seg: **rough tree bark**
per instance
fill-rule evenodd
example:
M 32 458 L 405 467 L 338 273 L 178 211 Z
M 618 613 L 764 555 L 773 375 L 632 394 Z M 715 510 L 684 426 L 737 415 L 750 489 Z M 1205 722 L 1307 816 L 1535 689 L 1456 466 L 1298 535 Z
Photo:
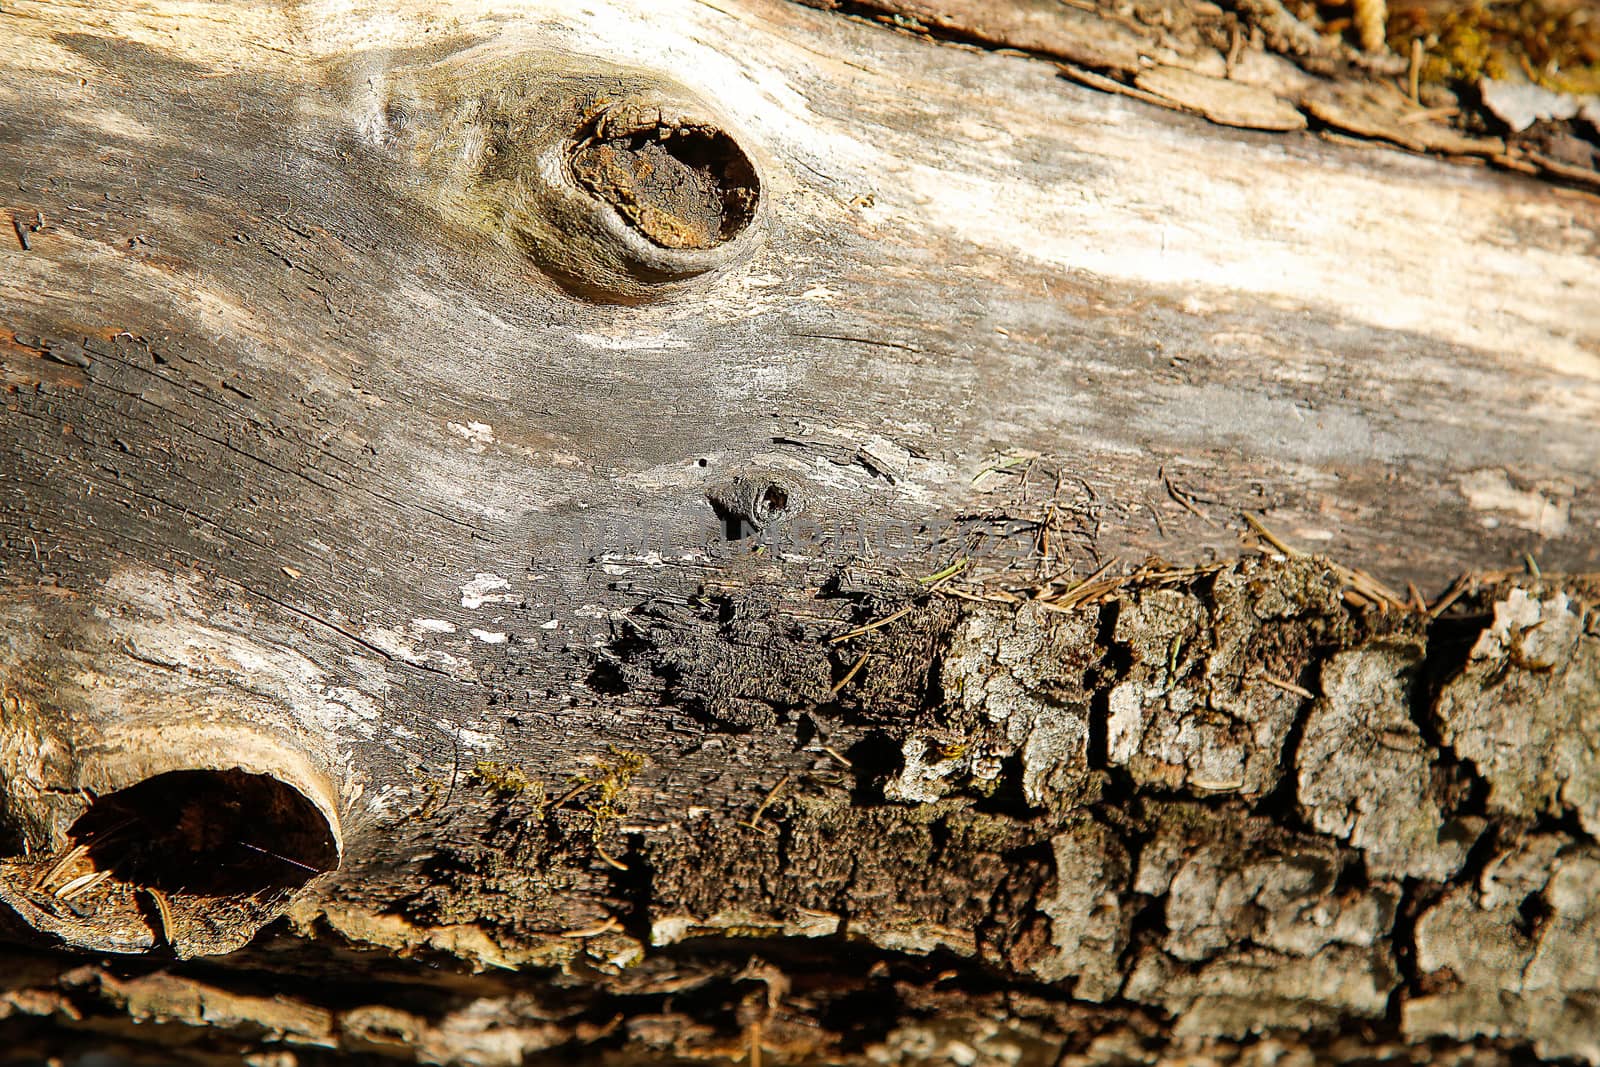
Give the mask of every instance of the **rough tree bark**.
M 1600 1061 L 1600 584 L 1578 576 L 1600 562 L 1600 202 L 1582 189 L 1436 157 L 1468 155 L 1582 184 L 1581 168 L 1426 114 L 1384 112 L 1393 64 L 1311 34 L 1274 3 L 1111 7 L 877 4 L 827 12 L 765 0 L 686 3 L 82 4 L 0 3 L 0 175 L 16 241 L 0 251 L 0 846 L 0 1028 L 19 1057 L 99 1047 L 284 1066 L 338 1056 L 481 1065 L 538 1060 L 1007 1063 Z

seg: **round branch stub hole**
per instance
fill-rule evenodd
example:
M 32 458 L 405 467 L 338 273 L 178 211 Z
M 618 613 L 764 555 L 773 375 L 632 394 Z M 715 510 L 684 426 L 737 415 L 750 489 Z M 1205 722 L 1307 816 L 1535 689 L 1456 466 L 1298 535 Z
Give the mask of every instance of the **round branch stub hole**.
M 70 845 L 83 847 L 91 867 L 126 885 L 194 896 L 232 897 L 295 889 L 338 864 L 338 846 L 326 816 L 299 790 L 270 776 L 232 769 L 175 771 L 160 774 L 95 800 L 69 831 Z
M 571 150 L 570 167 L 577 184 L 611 207 L 634 229 L 656 245 L 672 249 L 712 249 L 731 240 L 753 220 L 761 191 L 755 168 L 731 136 L 711 125 L 662 121 L 624 125 L 604 113 L 586 128 Z

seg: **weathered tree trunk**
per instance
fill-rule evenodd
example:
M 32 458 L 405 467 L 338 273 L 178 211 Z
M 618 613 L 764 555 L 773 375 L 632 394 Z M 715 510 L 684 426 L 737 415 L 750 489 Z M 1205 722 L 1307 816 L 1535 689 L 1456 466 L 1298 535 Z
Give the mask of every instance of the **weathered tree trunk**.
M 1600 1060 L 1600 583 L 1577 576 L 1600 563 L 1600 207 L 1580 167 L 1385 100 L 1393 63 L 1328 43 L 1270 3 L 1089 12 L 1090 5 L 860 5 L 880 21 L 762 0 L 669 4 L 67 5 L 7 0 L 0 8 L 0 175 L 16 241 L 0 251 L 0 842 L 0 1029 L 22 1057 L 94 1048 L 286 1066 L 346 1054 L 431 1063 L 510 1064 L 538 1059 L 990 1063 Z M 1563 178 L 1569 186 L 1353 140 L 1351 133 Z

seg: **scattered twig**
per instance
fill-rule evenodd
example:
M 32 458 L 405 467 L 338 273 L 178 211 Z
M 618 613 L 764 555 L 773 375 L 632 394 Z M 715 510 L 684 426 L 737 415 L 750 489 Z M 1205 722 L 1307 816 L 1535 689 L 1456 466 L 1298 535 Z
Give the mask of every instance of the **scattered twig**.
M 948 587 L 938 590 L 943 594 L 974 603 L 1020 605 L 1029 602 L 1049 611 L 1068 612 L 1087 604 L 1107 599 L 1127 587 L 1172 585 L 1224 569 L 1228 564 L 1220 563 L 1184 568 L 1171 567 L 1154 560 L 1125 575 L 1113 575 L 1109 573 L 1120 561 L 1112 558 L 1084 579 L 1057 594 L 1048 593 L 1049 588 L 1060 578 L 1059 574 L 1046 581 L 1018 591 L 1029 595 L 1020 596 L 1002 589 L 973 590 Z
M 1036 597 L 1042 596 L 1043 592 L 1060 581 L 1073 575 L 1075 568 L 1075 564 L 1069 564 L 1045 578 L 1034 583 L 1032 587 L 1032 594 Z
M 760 803 L 750 819 L 740 824 L 764 834 L 772 832 L 759 825 L 759 821 L 767 809 L 783 789 L 788 785 L 792 778 L 792 774 L 785 774 Z
M 848 770 L 853 768 L 853 763 L 843 755 L 835 749 L 826 745 L 819 745 L 819 749 L 830 756 Z
M 541 806 L 542 810 L 557 810 L 569 801 L 600 784 L 598 780 L 586 780 L 580 782 L 555 799 Z
M 66 883 L 54 892 L 53 896 L 65 902 L 85 893 L 110 877 L 110 870 L 99 870 L 80 876 Z
M 970 564 L 970 557 L 963 557 L 929 576 L 918 579 L 919 584 L 928 585 L 935 585 L 958 574 Z
M 1297 684 L 1284 680 L 1263 672 L 1257 676 L 1259 680 L 1269 685 L 1309 700 L 1315 700 L 1317 696 L 1309 690 Z
M 594 841 L 594 847 L 596 852 L 604 862 L 613 868 L 625 872 L 631 870 L 628 866 L 610 855 L 598 841 Z
M 864 652 L 855 662 L 844 676 L 829 689 L 829 696 L 836 696 L 853 680 L 871 654 L 870 652 Z
M 1472 585 L 1472 580 L 1468 575 L 1464 574 L 1457 578 L 1440 598 L 1426 611 L 1430 620 L 1436 620 L 1451 606 L 1465 594 Z
M 615 916 L 609 916 L 601 923 L 593 927 L 562 933 L 562 937 L 570 939 L 585 939 L 594 937 L 620 928 L 621 924 Z
M 1126 580 L 1125 576 L 1106 577 L 1109 571 L 1120 562 L 1113 557 L 1082 581 L 1055 597 L 1037 599 L 1033 602 L 1049 610 L 1066 611 L 1115 588 Z
M 142 891 L 148 896 L 154 905 L 157 914 L 158 922 L 161 928 L 159 932 L 161 941 L 169 947 L 174 945 L 174 936 L 176 928 L 168 899 L 162 891 L 153 887 L 142 887 Z
M 1029 469 L 1036 460 L 1037 456 L 1014 456 L 1001 461 L 987 464 L 976 473 L 971 480 L 972 484 L 976 483 L 987 474 L 994 473 L 1013 473 L 1015 467 L 1026 466 L 1020 475 L 1025 478 Z
M 1284 542 L 1255 517 L 1247 513 L 1241 514 L 1246 522 L 1259 537 L 1273 548 L 1287 557 L 1293 558 L 1300 557 L 1303 553 Z
M 1146 507 L 1151 515 L 1157 530 L 1159 536 L 1164 539 L 1168 536 L 1158 510 L 1146 494 L 1143 499 Z
M 830 643 L 839 643 L 882 628 L 915 610 L 915 604 L 905 607 L 885 617 L 829 639 Z
M 1405 599 L 1367 572 L 1330 562 L 1330 569 L 1342 579 L 1351 585 L 1355 592 L 1376 603 L 1385 610 L 1405 611 L 1407 606 Z
M 35 881 L 34 888 L 40 890 L 46 889 L 57 877 L 88 852 L 88 845 L 80 843 L 76 845 L 55 862 L 42 876 Z
M 1358 608 L 1376 604 L 1382 610 L 1403 611 L 1407 609 L 1406 600 L 1367 572 L 1342 565 L 1328 560 L 1326 566 L 1348 586 L 1344 593 L 1345 600 Z M 1241 513 L 1242 517 L 1259 538 L 1288 558 L 1304 558 L 1307 554 L 1294 548 L 1275 534 L 1251 514 Z
M 1418 614 L 1426 614 L 1428 609 L 1426 599 L 1413 581 L 1408 579 L 1406 584 L 1409 599 L 1406 605 Z
M 1158 475 L 1169 496 L 1186 510 L 1209 525 L 1216 527 L 1220 525 L 1196 506 L 1197 496 L 1173 481 L 1170 477 L 1166 476 L 1163 470 L 1158 471 Z
M 1023 603 L 1022 599 L 1000 590 L 995 590 L 983 595 L 960 589 L 947 587 L 939 590 L 942 594 L 977 603 L 997 603 L 1014 604 Z

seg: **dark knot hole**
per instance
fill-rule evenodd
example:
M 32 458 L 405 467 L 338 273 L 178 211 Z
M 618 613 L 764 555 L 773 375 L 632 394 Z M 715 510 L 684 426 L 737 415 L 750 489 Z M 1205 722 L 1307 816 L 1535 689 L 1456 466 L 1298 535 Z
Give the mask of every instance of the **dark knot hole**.
M 93 868 L 126 885 L 200 896 L 237 896 L 297 888 L 338 864 L 338 847 L 327 819 L 300 791 L 270 776 L 234 770 L 186 770 L 163 773 L 97 799 L 69 830 L 69 848 L 83 847 Z
M 628 224 L 656 245 L 673 249 L 712 249 L 733 239 L 752 222 L 759 198 L 759 184 L 754 167 L 730 135 L 711 126 L 664 123 L 629 131 L 591 129 L 574 147 L 569 160 L 573 176 L 583 188 L 615 209 Z

